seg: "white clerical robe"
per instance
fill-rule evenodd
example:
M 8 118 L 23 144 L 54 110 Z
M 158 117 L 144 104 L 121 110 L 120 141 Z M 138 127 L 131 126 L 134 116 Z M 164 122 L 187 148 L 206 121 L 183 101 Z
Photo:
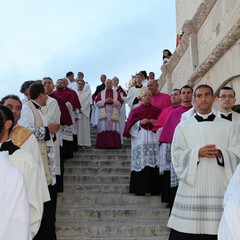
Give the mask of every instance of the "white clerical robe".
M 228 186 L 224 196 L 224 209 L 222 217 L 219 225 L 218 234 L 218 240 L 239 240 L 240 236 L 240 166 L 239 164 L 231 179 Z
M 45 106 L 42 107 L 42 111 L 45 117 L 48 124 L 52 123 L 56 123 L 60 124 L 61 112 L 59 106 L 57 102 L 54 98 L 48 96 L 48 98 Z M 55 133 L 56 140 L 53 142 L 54 146 L 55 159 L 56 163 L 56 167 L 55 169 L 56 175 L 61 175 L 60 164 L 60 144 L 62 147 L 62 140 L 60 134 L 60 129 L 59 131 Z M 54 139 L 54 137 L 52 134 L 52 138 Z
M 42 186 L 41 179 L 39 175 L 39 171 L 38 166 L 36 162 L 31 155 L 31 154 L 21 149 L 17 150 L 11 155 L 9 157 L 10 162 L 16 167 L 18 168 L 23 175 L 24 176 L 27 188 L 28 197 L 30 213 L 30 221 L 32 237 L 34 237 L 38 231 L 39 230 L 43 212 L 42 190 Z
M 136 107 L 139 106 L 139 105 L 141 101 L 140 100 L 137 104 L 133 104 L 135 98 L 139 96 L 141 96 L 142 92 L 148 88 L 144 86 L 143 86 L 140 88 L 139 88 L 135 86 L 134 86 L 130 88 L 128 92 L 126 97 L 123 97 L 125 103 L 128 104 L 129 108 L 131 109 Z
M 77 127 L 78 145 L 81 146 L 91 147 L 90 132 L 90 119 L 89 121 L 90 115 L 90 105 L 91 97 L 90 93 L 83 91 L 81 91 L 77 90 L 76 92 L 78 96 L 79 100 L 81 104 L 80 115 L 79 119 L 77 122 Z
M 37 109 L 38 112 L 41 118 L 43 125 L 43 127 L 35 127 L 35 118 L 33 113 L 29 105 L 25 104 L 24 104 L 22 109 L 21 116 L 18 122 L 19 124 L 34 131 L 36 130 L 38 131 L 36 131 L 39 137 L 38 141 L 44 141 L 45 132 L 45 128 L 47 125 L 47 121 L 45 117 L 40 109 Z M 48 149 L 48 158 L 49 168 L 51 173 L 52 183 L 51 182 L 52 185 L 56 184 L 56 174 L 55 170 L 56 166 L 54 151 L 52 151 L 54 147 L 52 137 L 50 140 L 46 141 L 46 142 Z
M 240 131 L 240 114 L 236 112 L 233 111 L 229 113 L 233 114 L 232 115 L 232 121 L 234 126 L 236 130 L 236 131 Z M 221 112 L 218 111 L 217 114 L 217 116 L 221 117 Z M 230 121 L 228 120 L 224 119 L 227 121 Z
M 43 197 L 42 201 L 45 202 L 49 201 L 50 199 L 50 197 L 47 183 L 45 175 L 43 163 L 37 140 L 34 134 L 31 134 L 27 140 L 20 146 L 20 148 L 31 154 L 36 162 L 37 162 L 39 170 L 39 173 L 42 185 L 42 197 Z
M 17 240 L 15 239 L 23 240 L 31 240 L 30 224 L 29 219 L 29 209 L 27 191 L 25 181 L 23 176 L 19 170 L 16 167 L 12 165 L 8 159 L 8 151 L 4 152 L 0 152 L 0 240 Z
M 172 144 L 172 157 L 173 165 L 180 181 L 174 204 L 168 224 L 168 227 L 172 228 L 180 232 L 195 234 L 217 234 L 218 228 L 223 209 L 222 204 L 224 192 L 233 173 L 236 168 L 239 161 L 240 151 L 240 142 L 239 133 L 234 130 L 233 124 L 229 121 L 224 120 L 216 116 L 214 121 L 197 122 L 194 116 L 178 125 L 175 131 Z M 199 157 L 199 149 L 208 144 L 215 144 L 217 148 L 222 152 L 223 159 Z M 224 166 L 221 165 L 224 160 Z

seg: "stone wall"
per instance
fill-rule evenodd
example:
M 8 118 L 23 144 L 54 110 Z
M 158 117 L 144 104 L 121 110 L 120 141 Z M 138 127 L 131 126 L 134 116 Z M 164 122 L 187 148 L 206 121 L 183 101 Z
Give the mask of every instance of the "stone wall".
M 176 30 L 178 34 L 181 34 L 182 32 L 182 27 L 185 21 L 188 20 L 192 19 L 199 5 L 199 2 L 201 2 L 201 0 L 177 0 L 175 1 L 176 5 Z
M 239 13 L 240 5 L 240 0 L 205 0 L 200 3 L 197 9 L 193 6 L 192 11 L 197 11 L 192 15 L 192 19 L 185 21 L 182 27 L 184 33 L 179 46 L 174 52 L 167 66 L 161 66 L 162 74 L 159 81 L 162 91 L 170 93 L 171 89 L 180 87 L 187 83 L 193 87 L 203 83 L 210 84 L 216 92 L 219 87 L 225 84 L 232 84 L 236 87 L 240 87 L 238 83 L 229 83 L 232 81 L 238 81 L 240 73 L 239 61 L 240 55 L 240 17 Z M 234 89 L 239 93 L 240 89 Z M 240 99 L 239 95 L 236 99 Z

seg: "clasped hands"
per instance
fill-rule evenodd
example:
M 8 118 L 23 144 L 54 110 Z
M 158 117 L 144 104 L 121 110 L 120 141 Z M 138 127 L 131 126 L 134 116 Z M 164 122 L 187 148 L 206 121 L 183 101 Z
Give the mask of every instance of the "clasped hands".
M 50 123 L 48 126 L 49 132 L 51 133 L 55 133 L 59 131 L 60 129 L 60 124 L 58 123 Z
M 155 119 L 145 119 L 147 118 L 141 120 L 141 125 L 146 125 L 150 123 L 152 125 L 154 125 L 156 121 Z
M 203 157 L 212 158 L 221 157 L 221 153 L 219 149 L 217 149 L 215 144 L 209 144 L 207 145 L 206 145 L 199 149 L 199 157 Z
M 109 97 L 107 99 L 106 97 L 105 103 L 111 104 L 112 102 L 113 104 L 113 99 Z

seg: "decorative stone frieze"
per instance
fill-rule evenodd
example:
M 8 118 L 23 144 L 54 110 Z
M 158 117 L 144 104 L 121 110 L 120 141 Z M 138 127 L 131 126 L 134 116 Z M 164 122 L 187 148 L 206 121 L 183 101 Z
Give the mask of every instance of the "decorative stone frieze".
M 188 81 L 188 84 L 193 85 L 197 82 L 197 78 L 198 79 L 206 74 L 209 70 L 222 56 L 229 48 L 233 46 L 233 45 L 240 37 L 240 18 L 239 18 L 232 28 L 224 37 L 209 55 L 205 61 L 194 71 L 192 75 Z
M 169 62 L 168 63 L 161 66 L 162 75 L 161 75 L 159 79 L 160 89 L 163 88 L 160 86 L 163 86 L 166 82 L 166 77 L 168 77 L 168 82 L 170 77 L 171 80 L 171 74 L 184 54 L 188 48 L 190 43 L 190 35 L 193 33 L 197 33 L 203 22 L 204 22 L 217 0 L 204 0 L 199 6 L 192 20 L 188 20 L 184 23 L 182 28 L 183 34 L 182 38 L 181 38 L 179 46 L 176 49 L 171 57 Z M 163 66 L 166 65 L 168 66 Z

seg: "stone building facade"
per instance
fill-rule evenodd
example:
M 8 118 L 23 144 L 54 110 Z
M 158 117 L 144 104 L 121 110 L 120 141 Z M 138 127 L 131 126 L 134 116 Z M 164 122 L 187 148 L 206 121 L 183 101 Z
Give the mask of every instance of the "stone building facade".
M 174 52 L 168 64 L 161 65 L 162 73 L 159 80 L 161 91 L 169 93 L 173 88 L 179 88 L 185 84 L 189 84 L 194 88 L 200 84 L 208 84 L 212 86 L 216 95 L 219 88 L 226 85 L 234 88 L 237 94 L 237 104 L 240 104 L 240 0 L 176 0 L 176 21 L 177 33 L 183 33 L 180 43 Z

